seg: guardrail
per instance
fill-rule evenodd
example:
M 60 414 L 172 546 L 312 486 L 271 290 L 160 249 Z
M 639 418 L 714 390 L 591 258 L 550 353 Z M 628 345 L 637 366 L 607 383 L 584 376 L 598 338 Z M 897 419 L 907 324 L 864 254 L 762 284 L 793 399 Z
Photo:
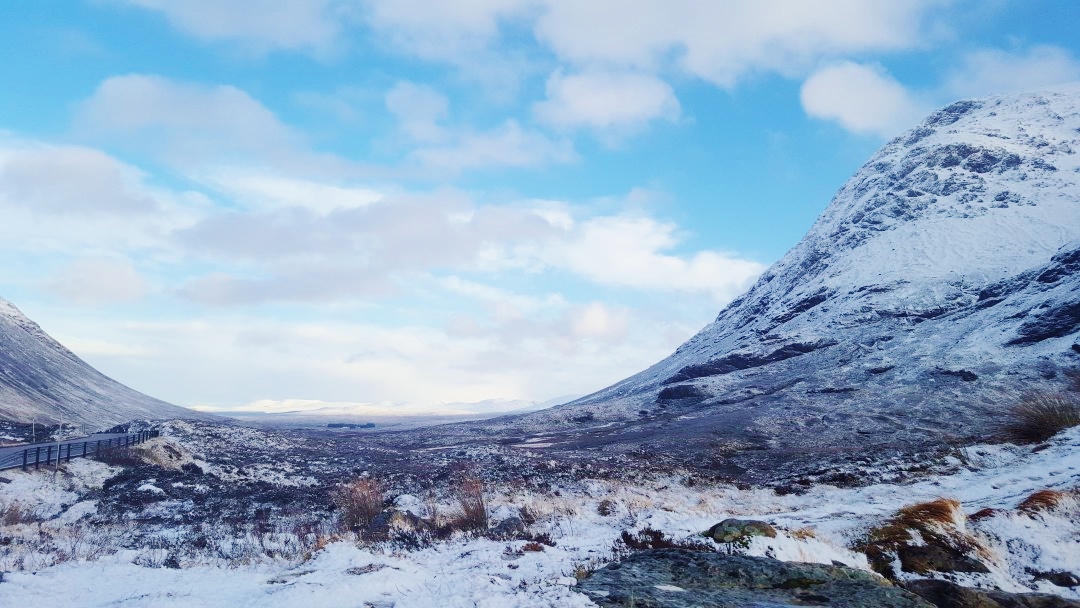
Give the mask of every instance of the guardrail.
M 159 430 L 148 430 L 104 439 L 94 439 L 86 438 L 26 446 L 21 449 L 5 450 L 0 460 L 0 470 L 21 468 L 25 471 L 31 468 L 40 469 L 42 464 L 48 465 L 53 464 L 57 465 L 61 462 L 69 462 L 73 458 L 81 458 L 138 444 L 161 435 Z

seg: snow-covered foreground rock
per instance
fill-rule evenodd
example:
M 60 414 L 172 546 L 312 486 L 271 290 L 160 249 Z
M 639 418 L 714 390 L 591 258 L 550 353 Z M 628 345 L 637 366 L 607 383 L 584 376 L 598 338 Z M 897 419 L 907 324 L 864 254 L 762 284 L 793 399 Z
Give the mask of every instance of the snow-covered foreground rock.
M 76 597 L 81 606 L 280 606 L 313 605 L 426 607 L 592 606 L 592 600 L 575 590 L 579 578 L 628 552 L 619 540 L 623 531 L 656 530 L 677 541 L 703 543 L 700 533 L 727 517 L 767 521 L 778 530 L 775 539 L 757 535 L 737 544 L 716 544 L 716 550 L 801 562 L 838 563 L 869 570 L 868 558 L 854 548 L 902 507 L 943 497 L 959 500 L 964 515 L 983 514 L 957 522 L 978 544 L 977 554 L 988 572 L 933 574 L 973 586 L 1019 592 L 1039 591 L 1080 599 L 1080 589 L 1056 585 L 1042 575 L 1055 572 L 1080 573 L 1080 505 L 1073 493 L 1080 485 L 1080 428 L 1074 428 L 1035 448 L 1011 446 L 975 446 L 957 451 L 948 464 L 955 472 L 900 484 L 880 484 L 857 488 L 815 486 L 800 494 L 779 495 L 772 490 L 693 484 L 678 475 L 645 483 L 598 479 L 531 490 L 522 485 L 488 486 L 486 495 L 493 524 L 529 512 L 532 522 L 525 533 L 543 541 L 497 540 L 459 533 L 443 541 L 359 543 L 348 535 L 328 535 L 305 555 L 286 557 L 272 550 L 272 539 L 239 560 L 198 552 L 169 564 L 169 537 L 183 536 L 186 523 L 163 516 L 151 523 L 144 515 L 130 517 L 116 536 L 79 534 L 80 522 L 93 522 L 101 502 L 92 498 L 92 488 L 112 485 L 123 469 L 89 461 L 73 463 L 62 472 L 11 472 L 12 483 L 0 486 L 0 506 L 9 514 L 12 502 L 35 515 L 33 524 L 5 520 L 0 535 L 0 569 L 8 571 L 0 584 L 0 606 L 68 604 Z M 428 509 L 449 510 L 451 505 L 403 493 L 393 502 L 425 516 Z M 1017 508 L 1040 490 L 1062 490 L 1064 498 L 1039 508 Z M 149 495 L 174 491 L 158 478 L 137 490 Z M 140 527 L 153 528 L 154 534 L 132 535 Z M 912 573 L 896 572 L 900 580 L 921 577 Z M 176 460 L 191 467 L 191 457 L 183 454 Z M 41 539 L 36 545 L 23 543 L 28 537 Z M 84 545 L 103 543 L 96 551 Z

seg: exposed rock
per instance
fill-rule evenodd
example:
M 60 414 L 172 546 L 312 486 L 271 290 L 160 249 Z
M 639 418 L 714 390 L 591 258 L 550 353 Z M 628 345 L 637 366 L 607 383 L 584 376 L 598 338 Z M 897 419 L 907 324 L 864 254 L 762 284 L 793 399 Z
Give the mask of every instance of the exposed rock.
M 927 608 L 933 606 L 912 593 L 894 586 L 871 573 L 839 566 L 786 562 L 761 557 L 733 556 L 676 549 L 637 551 L 621 562 L 603 567 L 576 587 L 600 606 L 619 606 L 639 608 L 728 608 L 806 606 L 843 606 L 849 608 Z
M 729 518 L 711 527 L 703 535 L 718 542 L 735 542 L 749 537 L 756 536 L 775 538 L 777 533 L 774 527 L 766 522 L 753 520 L 745 520 Z
M 996 590 L 985 590 L 962 587 L 949 581 L 925 579 L 906 582 L 904 587 L 930 602 L 938 608 L 1080 608 L 1080 602 L 1052 595 L 1035 593 L 1014 594 Z
M 680 400 L 702 400 L 711 396 L 708 392 L 694 385 L 680 384 L 666 387 L 660 391 L 657 398 L 657 402 Z
M 1038 572 L 1034 574 L 1035 580 L 1045 580 L 1057 586 L 1065 588 L 1080 587 L 1080 577 L 1071 572 L 1065 571 L 1053 571 L 1051 572 Z
M 527 527 L 524 521 L 519 517 L 510 517 L 501 521 L 489 530 L 489 537 L 501 539 L 509 539 L 518 538 L 526 532 Z
M 409 511 L 404 511 L 389 509 L 378 514 L 364 530 L 364 535 L 371 539 L 382 540 L 392 537 L 395 532 L 404 532 L 426 530 L 430 528 L 430 524 L 426 521 Z
M 904 572 L 924 574 L 931 572 L 948 572 L 985 573 L 989 572 L 988 568 L 978 560 L 966 555 L 954 547 L 937 544 L 925 545 L 903 545 L 896 551 Z

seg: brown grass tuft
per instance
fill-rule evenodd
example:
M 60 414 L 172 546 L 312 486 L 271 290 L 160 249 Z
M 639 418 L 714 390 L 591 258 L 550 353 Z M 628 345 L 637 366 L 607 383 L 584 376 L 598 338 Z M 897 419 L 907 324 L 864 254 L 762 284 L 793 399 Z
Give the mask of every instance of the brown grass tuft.
M 897 522 L 903 524 L 910 528 L 922 529 L 931 524 L 953 525 L 962 515 L 959 501 L 954 499 L 939 498 L 932 501 L 908 506 L 901 509 L 893 519 Z
M 892 517 L 879 526 L 871 529 L 863 541 L 856 544 L 856 549 L 866 553 L 872 569 L 888 578 L 896 577 L 893 571 L 894 557 L 900 548 L 911 544 L 916 537 L 912 532 L 917 532 L 922 541 L 932 544 L 954 547 L 963 551 L 978 547 L 974 540 L 957 528 L 957 524 L 965 521 L 960 502 L 954 499 L 939 498 L 932 501 L 910 505 L 902 508 Z
M 483 482 L 475 478 L 469 477 L 462 480 L 453 490 L 453 494 L 458 502 L 462 512 L 455 522 L 455 527 L 464 530 L 487 530 L 489 523 Z
M 1047 440 L 1065 429 L 1080 425 L 1080 394 L 1060 392 L 1035 392 L 1027 395 L 1005 413 L 1005 419 L 1002 425 L 1002 432 L 1006 439 L 1020 444 L 1037 443 Z
M 333 492 L 331 497 L 333 501 L 341 511 L 340 524 L 346 530 L 353 530 L 368 526 L 383 509 L 383 495 L 379 482 L 372 478 L 358 478 L 352 481 L 342 484 Z
M 1029 513 L 1052 510 L 1060 505 L 1068 499 L 1073 497 L 1067 492 L 1045 489 L 1035 492 L 1022 501 L 1018 506 L 1018 510 Z
M 968 516 L 968 520 L 973 522 L 992 517 L 1000 513 L 1000 510 L 991 508 L 983 508 Z

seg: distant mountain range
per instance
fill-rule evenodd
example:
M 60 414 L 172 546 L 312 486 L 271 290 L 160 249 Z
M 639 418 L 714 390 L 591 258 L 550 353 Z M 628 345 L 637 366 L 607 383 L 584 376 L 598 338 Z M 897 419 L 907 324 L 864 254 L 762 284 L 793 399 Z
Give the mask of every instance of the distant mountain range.
M 157 420 L 179 418 L 218 419 L 214 416 L 173 405 L 133 390 L 99 372 L 51 337 L 7 300 L 0 298 L 0 419 L 15 422 L 64 423 L 85 432 L 99 431 L 134 420 Z
M 580 431 L 612 449 L 668 450 L 692 445 L 700 452 L 732 454 L 732 462 L 761 467 L 762 454 L 804 454 L 891 445 L 913 446 L 985 435 L 1018 391 L 1062 383 L 1064 371 L 1080 368 L 1080 83 L 1046 90 L 960 101 L 935 112 L 916 127 L 885 145 L 843 186 L 801 242 L 763 274 L 748 292 L 731 303 L 712 322 L 663 361 L 602 391 L 548 411 L 486 423 L 485 431 Z

